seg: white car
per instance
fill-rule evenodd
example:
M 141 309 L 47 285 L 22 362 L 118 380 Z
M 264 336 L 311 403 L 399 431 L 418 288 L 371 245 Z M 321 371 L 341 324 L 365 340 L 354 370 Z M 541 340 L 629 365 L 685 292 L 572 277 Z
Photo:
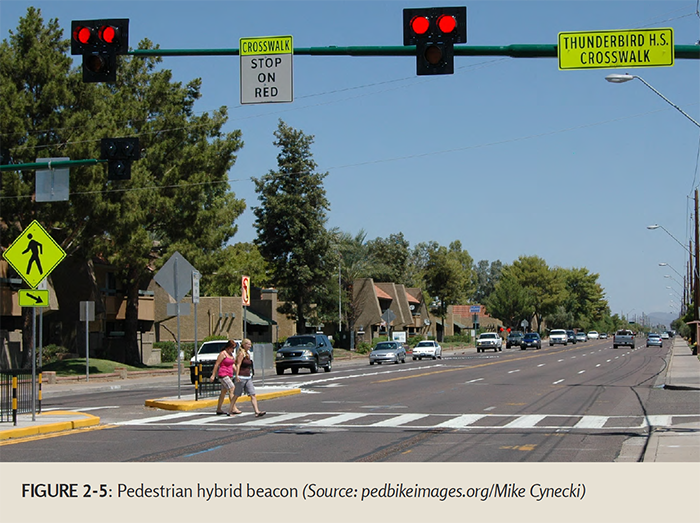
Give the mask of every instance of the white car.
M 555 344 L 559 344 L 568 345 L 568 336 L 566 330 L 560 329 L 553 329 L 549 335 L 549 345 L 552 346 Z
M 442 348 L 436 341 L 430 340 L 420 341 L 412 350 L 412 358 L 413 360 L 426 358 L 430 358 L 434 359 L 438 358 L 442 359 Z
M 589 331 L 587 334 L 588 339 L 599 339 L 599 333 L 596 331 Z
M 204 378 L 209 378 L 214 365 L 218 356 L 229 340 L 213 340 L 202 343 L 197 353 L 197 363 L 202 364 L 203 370 Z M 195 384 L 195 357 L 193 356 L 190 361 L 190 373 L 191 383 Z M 239 344 L 240 344 L 240 340 L 234 340 Z
M 496 333 L 490 332 L 492 333 L 484 333 L 480 334 L 476 341 L 477 352 L 483 352 L 487 349 L 492 349 L 495 351 L 502 351 L 502 340 L 500 336 Z

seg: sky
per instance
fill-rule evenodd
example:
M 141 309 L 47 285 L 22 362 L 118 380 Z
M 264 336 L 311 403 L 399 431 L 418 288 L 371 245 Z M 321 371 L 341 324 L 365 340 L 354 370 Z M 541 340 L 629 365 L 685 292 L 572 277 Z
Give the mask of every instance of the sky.
M 232 242 L 251 242 L 256 236 L 252 208 L 259 204 L 252 179 L 277 168 L 277 148 L 272 144 L 279 120 L 315 138 L 311 150 L 319 171 L 329 173 L 323 182 L 330 204 L 328 226 L 355 235 L 364 229 L 368 240 L 402 233 L 412 246 L 433 240 L 444 246 L 458 239 L 473 259 L 511 263 L 520 256 L 540 256 L 552 267 L 582 268 L 598 275 L 612 312 L 635 318 L 655 312 L 678 313 L 688 253 L 676 240 L 686 246 L 692 232 L 693 194 L 699 183 L 700 128 L 639 80 L 617 85 L 604 80 L 611 72 L 636 74 L 696 121 L 700 121 L 700 60 L 677 59 L 672 67 L 577 70 L 559 70 L 557 58 L 515 58 L 495 56 L 456 56 L 454 75 L 416 76 L 416 57 L 297 56 L 293 57 L 293 103 L 241 105 L 239 56 L 164 57 L 160 67 L 172 70 L 176 82 L 202 78 L 202 96 L 194 108 L 199 114 L 228 106 L 230 118 L 223 131 L 241 130 L 244 143 L 229 174 L 231 190 L 248 204 Z M 454 5 L 467 5 L 467 45 L 556 44 L 559 32 L 673 27 L 676 45 L 693 45 L 700 40 L 698 1 L 499 1 L 442 2 L 284 1 L 0 1 L 0 33 L 5 41 L 29 6 L 40 8 L 45 21 L 56 18 L 69 38 L 71 20 L 130 18 L 130 47 L 147 38 L 164 49 L 236 49 L 241 38 L 291 34 L 295 47 L 403 46 L 403 8 Z M 661 224 L 663 228 L 648 230 L 650 224 Z

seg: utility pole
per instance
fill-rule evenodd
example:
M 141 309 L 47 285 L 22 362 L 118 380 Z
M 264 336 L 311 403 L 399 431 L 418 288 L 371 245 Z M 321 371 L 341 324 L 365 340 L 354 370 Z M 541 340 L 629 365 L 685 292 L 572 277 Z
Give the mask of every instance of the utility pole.
M 698 190 L 696 187 L 695 192 L 695 258 L 694 262 L 695 271 L 694 299 L 693 302 L 693 319 L 696 320 L 695 327 L 695 339 L 696 347 L 700 337 L 700 323 L 696 323 L 700 320 L 700 315 L 698 314 L 700 303 L 700 281 L 698 281 L 700 274 L 700 247 L 698 242 L 700 241 L 700 226 L 698 214 L 699 207 L 698 200 Z

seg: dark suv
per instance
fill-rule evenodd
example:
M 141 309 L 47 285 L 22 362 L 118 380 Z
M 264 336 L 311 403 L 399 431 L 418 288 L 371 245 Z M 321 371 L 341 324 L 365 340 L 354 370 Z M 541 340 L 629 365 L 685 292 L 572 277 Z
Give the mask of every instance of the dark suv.
M 523 332 L 519 331 L 512 331 L 508 336 L 506 340 L 506 348 L 511 348 L 511 346 L 519 346 L 523 338 Z
M 323 334 L 304 334 L 291 336 L 286 340 L 281 348 L 277 351 L 275 363 L 276 373 L 279 375 L 283 374 L 285 370 L 289 368 L 293 374 L 297 374 L 300 368 L 309 368 L 312 374 L 318 372 L 319 367 L 323 367 L 326 372 L 330 372 L 332 367 L 333 355 L 333 349 L 327 336 Z

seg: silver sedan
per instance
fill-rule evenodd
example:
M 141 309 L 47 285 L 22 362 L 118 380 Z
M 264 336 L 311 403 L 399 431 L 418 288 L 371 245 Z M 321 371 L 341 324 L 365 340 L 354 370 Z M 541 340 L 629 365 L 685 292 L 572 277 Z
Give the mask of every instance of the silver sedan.
M 393 341 L 391 342 L 379 342 L 369 355 L 369 364 L 372 365 L 375 363 L 380 364 L 384 362 L 389 362 L 398 364 L 400 362 L 405 364 L 406 358 L 406 352 L 402 343 Z

